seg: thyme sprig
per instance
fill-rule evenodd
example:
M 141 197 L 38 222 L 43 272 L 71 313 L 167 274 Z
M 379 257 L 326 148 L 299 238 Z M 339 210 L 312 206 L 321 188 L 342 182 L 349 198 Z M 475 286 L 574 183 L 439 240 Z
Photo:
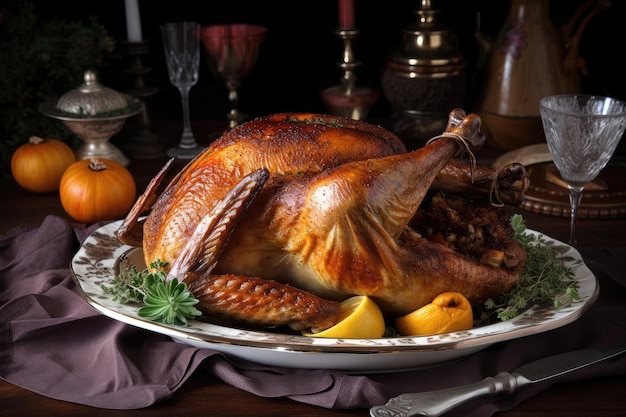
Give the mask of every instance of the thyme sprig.
M 527 232 L 523 217 L 519 214 L 514 214 L 510 221 L 515 233 L 515 237 L 527 254 L 526 261 L 520 279 L 512 289 L 501 294 L 496 298 L 488 299 L 480 310 L 474 325 L 484 325 L 493 321 L 493 317 L 503 321 L 513 318 L 528 308 L 535 306 L 546 307 L 550 306 L 556 310 L 569 306 L 575 301 L 580 299 L 578 291 L 579 284 L 576 280 L 574 271 L 564 263 L 564 259 L 556 248 L 548 244 L 542 235 Z
M 203 314 L 194 306 L 199 302 L 193 295 L 184 282 L 179 282 L 176 278 L 166 281 L 166 274 L 163 269 L 167 264 L 157 260 L 149 265 L 154 272 L 150 272 L 146 269 L 139 272 L 134 265 L 126 271 L 116 276 L 111 282 L 111 287 L 101 285 L 104 293 L 112 296 L 113 300 L 122 303 L 143 303 L 138 312 L 139 316 L 154 321 L 174 325 L 186 325 L 188 319 L 192 319 Z

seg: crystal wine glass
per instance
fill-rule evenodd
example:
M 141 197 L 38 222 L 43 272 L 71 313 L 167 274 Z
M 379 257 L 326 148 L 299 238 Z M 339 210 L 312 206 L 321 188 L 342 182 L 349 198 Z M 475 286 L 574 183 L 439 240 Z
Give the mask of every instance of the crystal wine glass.
M 183 130 L 181 138 L 177 146 L 169 148 L 166 155 L 183 159 L 192 159 L 203 149 L 197 142 L 191 129 L 189 109 L 189 97 L 190 89 L 197 83 L 199 74 L 200 56 L 199 41 L 201 25 L 195 22 L 172 22 L 161 25 L 161 30 L 169 76 L 171 83 L 178 88 L 182 99 L 183 121 Z
M 246 77 L 255 65 L 258 57 L 259 51 L 267 33 L 267 28 L 259 25 L 243 24 L 225 24 L 219 25 L 206 26 L 202 28 L 202 42 L 204 46 L 206 61 L 210 70 L 216 77 L 224 82 L 229 92 L 228 96 L 230 109 L 227 117 L 229 130 L 236 126 L 246 118 L 239 113 L 238 102 L 238 89 L 244 77 Z
M 570 219 L 570 245 L 576 245 L 576 222 L 583 191 L 587 183 L 593 181 L 611 158 L 626 128 L 626 102 L 614 98 L 580 94 L 564 94 L 541 98 L 540 103 L 540 112 L 548 146 L 556 166 L 562 178 L 568 185 L 571 210 Z

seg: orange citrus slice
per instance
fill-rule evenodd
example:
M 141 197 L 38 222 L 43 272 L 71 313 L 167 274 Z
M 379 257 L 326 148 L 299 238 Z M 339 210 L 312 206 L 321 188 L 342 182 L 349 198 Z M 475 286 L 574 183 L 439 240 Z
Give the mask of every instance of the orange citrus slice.
M 308 330 L 300 332 L 305 336 L 329 338 L 378 338 L 382 337 L 385 331 L 385 323 L 383 315 L 379 307 L 372 299 L 367 296 L 354 296 L 347 299 L 341 303 L 341 309 L 338 322 L 333 326 L 320 332 L 314 333 Z
M 460 292 L 446 292 L 439 295 L 430 303 L 404 316 L 399 317 L 395 319 L 396 328 L 401 335 L 406 336 L 418 336 L 431 335 L 466 330 L 473 328 L 473 314 L 471 305 L 467 299 Z

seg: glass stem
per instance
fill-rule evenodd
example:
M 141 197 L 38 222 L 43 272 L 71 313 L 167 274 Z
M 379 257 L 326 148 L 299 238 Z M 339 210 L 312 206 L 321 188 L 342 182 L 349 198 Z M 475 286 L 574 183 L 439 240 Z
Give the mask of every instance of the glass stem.
M 190 149 L 198 146 L 193 133 L 191 129 L 190 119 L 189 102 L 189 97 L 190 87 L 181 87 L 179 89 L 182 101 L 183 121 L 183 131 L 181 139 L 179 143 L 179 147 L 186 149 Z
M 570 234 L 569 243 L 572 247 L 577 245 L 576 232 L 576 227 L 579 208 L 582 197 L 583 187 L 576 187 L 570 186 L 570 190 L 569 197 L 571 209 L 570 218 Z
M 229 90 L 228 100 L 230 109 L 227 117 L 229 125 L 229 130 L 230 130 L 237 126 L 239 122 L 238 101 L 238 93 L 236 87 L 230 87 Z

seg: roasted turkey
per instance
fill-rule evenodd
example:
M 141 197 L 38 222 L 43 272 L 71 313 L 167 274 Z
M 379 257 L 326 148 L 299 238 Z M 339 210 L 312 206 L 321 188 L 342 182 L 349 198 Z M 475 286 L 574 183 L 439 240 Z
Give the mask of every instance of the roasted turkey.
M 392 317 L 408 313 L 430 302 L 437 295 L 448 290 L 461 292 L 474 304 L 510 289 L 520 277 L 526 254 L 514 239 L 510 225 L 500 205 L 520 204 L 528 184 L 524 166 L 515 163 L 496 171 L 472 163 L 472 151 L 481 147 L 485 141 L 479 116 L 456 109 L 451 112 L 446 130 L 422 148 L 408 153 L 400 139 L 382 127 L 346 118 L 314 114 L 280 114 L 258 118 L 230 130 L 191 162 L 156 196 L 168 165 L 152 181 L 117 232 L 121 242 L 143 247 L 146 265 L 157 260 L 169 263 L 169 278 L 175 277 L 187 283 L 205 314 L 265 326 L 288 326 L 296 330 L 307 328 L 318 330 L 332 326 L 338 318 L 339 302 L 353 295 L 367 295 L 376 301 L 386 316 Z

